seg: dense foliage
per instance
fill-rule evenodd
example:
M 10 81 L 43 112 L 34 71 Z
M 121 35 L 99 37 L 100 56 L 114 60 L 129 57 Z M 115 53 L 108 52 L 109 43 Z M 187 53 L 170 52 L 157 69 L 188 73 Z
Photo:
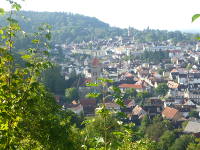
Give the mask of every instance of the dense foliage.
M 55 84 L 48 84 L 52 81 L 45 81 L 42 77 L 49 74 L 52 68 L 52 64 L 48 60 L 48 43 L 46 43 L 46 38 L 50 40 L 51 34 L 50 32 L 51 28 L 49 25 L 43 25 L 31 41 L 31 47 L 19 55 L 21 55 L 22 64 L 18 64 L 15 59 L 13 50 L 15 38 L 22 33 L 21 27 L 19 26 L 18 21 L 12 18 L 16 11 L 19 11 L 21 7 L 17 2 L 7 0 L 13 8 L 7 17 L 7 24 L 0 28 L 0 149 L 6 150 L 21 149 L 33 149 L 38 150 L 42 149 L 53 150 L 51 149 L 60 150 L 116 150 L 153 150 L 162 149 L 175 150 L 198 149 L 199 145 L 199 139 L 195 139 L 195 137 L 190 135 L 180 135 L 180 130 L 175 130 L 172 126 L 172 122 L 165 120 L 160 116 L 155 116 L 152 120 L 145 116 L 140 122 L 140 126 L 133 123 L 123 122 L 122 120 L 127 118 L 125 114 L 117 113 L 107 109 L 105 103 L 107 96 L 112 96 L 116 104 L 124 107 L 123 96 L 132 98 L 145 99 L 150 95 L 146 92 L 137 92 L 133 90 L 128 91 L 123 95 L 119 88 L 112 86 L 107 93 L 108 84 L 113 81 L 106 79 L 100 79 L 98 83 L 92 83 L 87 86 L 98 86 L 102 89 L 101 93 L 90 93 L 90 97 L 97 97 L 102 94 L 101 103 L 95 117 L 84 119 L 83 116 L 78 116 L 73 112 L 62 109 L 56 102 L 53 95 L 49 91 L 63 94 L 65 86 L 59 90 L 54 88 Z M 77 97 L 76 88 L 66 89 L 66 96 L 71 100 Z M 60 83 L 64 80 L 60 74 L 56 74 L 57 70 L 53 73 Z M 77 78 L 72 76 L 68 81 L 68 84 L 75 85 L 73 78 Z M 4 10 L 0 7 L 0 15 L 5 14 Z M 50 79 L 50 77 L 45 77 L 45 79 Z M 48 91 L 44 85 L 47 85 Z M 156 145 L 155 141 L 159 142 Z M 52 82 L 58 82 L 53 80 Z
M 142 60 L 143 60 L 148 63 L 153 63 L 157 64 L 161 62 L 165 59 L 169 59 L 169 54 L 168 52 L 160 51 L 144 51 L 144 53 L 140 56 Z

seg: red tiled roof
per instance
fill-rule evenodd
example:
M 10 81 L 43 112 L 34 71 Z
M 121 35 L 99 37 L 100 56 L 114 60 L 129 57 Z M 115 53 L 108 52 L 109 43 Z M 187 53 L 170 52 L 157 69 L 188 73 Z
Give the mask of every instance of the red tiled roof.
M 176 69 L 172 69 L 171 72 L 178 72 L 178 70 Z
M 142 89 L 144 87 L 142 85 L 138 84 L 120 84 L 119 87 L 122 88 L 129 88 Z
M 95 66 L 99 66 L 100 64 L 99 59 L 95 57 L 92 61 L 92 65 Z
M 178 111 L 178 110 L 173 108 L 167 107 L 163 110 L 162 115 L 168 119 L 173 119 L 177 113 Z

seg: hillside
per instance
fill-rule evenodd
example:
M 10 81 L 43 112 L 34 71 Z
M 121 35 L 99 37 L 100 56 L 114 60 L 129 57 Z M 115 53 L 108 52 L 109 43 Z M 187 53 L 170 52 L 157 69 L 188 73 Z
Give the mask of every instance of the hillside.
M 22 17 L 16 17 L 25 32 L 34 32 L 37 30 L 38 26 L 42 24 L 42 23 L 46 23 L 52 26 L 52 31 L 53 37 L 52 41 L 55 43 L 62 43 L 66 42 L 69 43 L 73 41 L 73 42 L 77 42 L 88 41 L 100 38 L 105 38 L 113 36 L 115 36 L 118 34 L 122 34 L 123 30 L 119 28 L 110 27 L 108 24 L 101 21 L 96 18 L 92 17 L 88 17 L 83 15 L 69 13 L 59 12 L 38 12 L 26 11 L 22 11 L 19 16 L 24 16 Z
M 99 38 L 104 39 L 110 38 L 116 36 L 122 36 L 127 35 L 129 29 L 123 29 L 115 27 L 111 27 L 110 25 L 99 20 L 97 18 L 85 16 L 84 15 L 68 13 L 60 12 L 39 12 L 27 11 L 23 11 L 18 14 L 15 17 L 19 22 L 22 28 L 26 32 L 36 32 L 38 27 L 43 23 L 51 24 L 52 28 L 52 44 L 59 44 L 67 42 L 66 43 L 87 41 L 99 39 Z M 168 40 L 172 40 L 175 44 L 180 41 L 185 41 L 189 42 L 194 41 L 195 34 L 187 33 L 183 33 L 179 31 L 173 31 L 149 29 L 149 28 L 142 30 L 138 30 L 131 27 L 131 32 L 137 42 L 159 42 Z M 17 48 L 21 48 L 23 45 L 27 44 L 26 40 L 21 37 L 20 42 L 16 42 L 22 44 Z M 5 25 L 5 16 L 0 18 L 0 24 Z

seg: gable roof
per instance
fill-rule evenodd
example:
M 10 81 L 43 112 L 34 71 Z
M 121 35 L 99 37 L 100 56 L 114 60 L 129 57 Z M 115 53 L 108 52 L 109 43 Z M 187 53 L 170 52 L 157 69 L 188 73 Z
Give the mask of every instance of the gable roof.
M 189 121 L 187 125 L 184 130 L 185 133 L 199 133 L 200 131 L 200 123 L 199 122 Z
M 122 88 L 129 88 L 142 89 L 144 87 L 142 85 L 138 84 L 120 84 L 119 87 Z
M 178 110 L 174 108 L 169 107 L 165 107 L 164 111 L 163 109 L 162 115 L 168 119 L 173 119 L 178 112 Z
M 178 72 L 178 70 L 177 69 L 173 69 L 172 68 L 171 73 L 174 72 Z
M 140 119 L 142 117 L 146 114 L 146 111 L 142 110 L 144 109 L 138 105 L 136 106 L 135 107 L 132 111 L 133 116 L 134 115 L 138 115 Z

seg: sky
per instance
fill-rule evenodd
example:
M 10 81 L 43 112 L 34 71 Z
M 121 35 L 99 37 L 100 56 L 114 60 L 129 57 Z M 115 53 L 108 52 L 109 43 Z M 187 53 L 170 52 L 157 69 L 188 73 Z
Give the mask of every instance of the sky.
M 191 19 L 194 14 L 200 13 L 200 0 L 26 0 L 22 4 L 22 10 L 45 11 L 55 12 L 53 11 L 61 12 L 70 12 L 98 18 L 98 19 L 116 27 L 126 28 L 130 26 L 139 29 L 144 29 L 148 27 L 152 29 L 182 30 L 200 30 L 200 19 L 192 24 Z M 0 8 L 8 8 L 6 0 L 0 0 Z

